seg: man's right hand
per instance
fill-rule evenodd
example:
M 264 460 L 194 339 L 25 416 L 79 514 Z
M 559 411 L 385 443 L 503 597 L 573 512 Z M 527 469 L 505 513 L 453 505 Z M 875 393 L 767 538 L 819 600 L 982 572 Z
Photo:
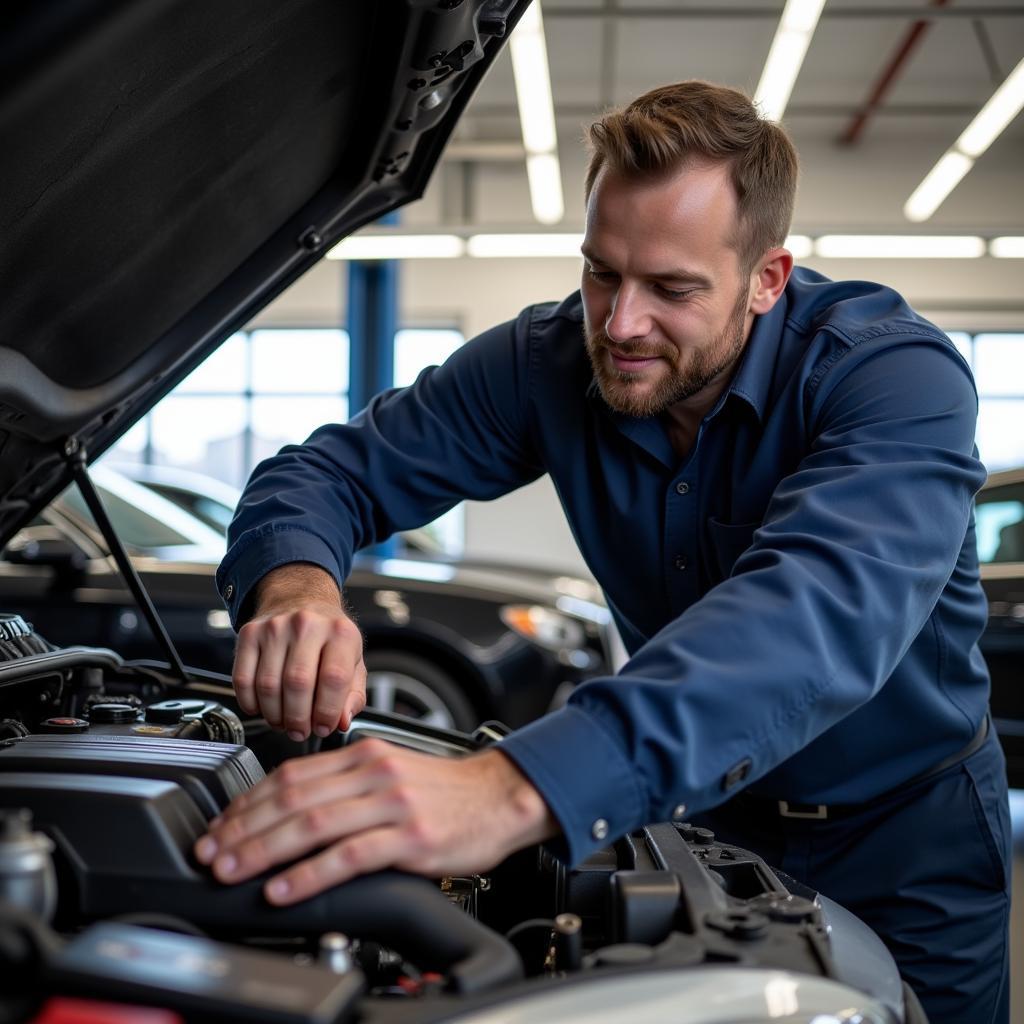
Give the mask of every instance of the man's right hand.
M 261 714 L 272 728 L 284 729 L 293 740 L 306 740 L 311 730 L 321 737 L 350 726 L 352 718 L 365 706 L 366 673 L 359 630 L 343 609 L 340 592 L 333 578 L 321 568 L 307 564 L 289 564 L 271 571 L 260 581 L 256 595 L 254 616 L 239 629 L 232 680 L 239 704 L 247 714 Z

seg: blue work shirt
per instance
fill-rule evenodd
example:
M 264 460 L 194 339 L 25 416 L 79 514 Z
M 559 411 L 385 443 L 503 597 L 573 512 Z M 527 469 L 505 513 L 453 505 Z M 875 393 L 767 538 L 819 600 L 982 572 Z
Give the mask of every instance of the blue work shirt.
M 573 864 L 630 828 L 713 807 L 741 789 L 805 804 L 861 803 L 933 766 L 966 743 L 986 714 L 989 682 L 977 644 L 988 611 L 978 577 L 971 499 L 986 477 L 974 445 L 977 398 L 969 368 L 944 333 L 917 315 L 893 290 L 867 282 L 836 282 L 797 268 L 776 307 L 756 319 L 739 367 L 682 459 L 675 454 L 663 419 L 626 416 L 605 405 L 583 345 L 581 298 L 538 306 L 468 342 L 441 367 L 428 368 L 410 388 L 385 391 L 347 425 L 329 425 L 257 467 L 241 501 L 218 582 L 235 622 L 253 585 L 275 566 L 296 561 L 315 563 L 343 582 L 357 549 L 433 519 L 462 499 L 491 499 L 549 473 L 586 562 L 602 587 L 632 658 L 618 675 L 586 681 L 561 709 L 513 733 L 501 745 L 541 792 L 564 831 L 560 853 Z

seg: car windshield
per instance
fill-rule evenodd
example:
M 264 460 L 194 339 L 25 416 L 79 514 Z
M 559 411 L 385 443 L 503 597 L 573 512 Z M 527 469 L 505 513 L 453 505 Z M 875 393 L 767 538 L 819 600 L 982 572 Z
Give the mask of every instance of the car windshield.
M 211 497 L 160 482 L 146 481 L 145 485 L 183 508 L 209 527 L 225 535 L 234 513 L 234 508 Z
M 128 502 L 104 488 L 98 488 L 104 506 L 121 540 L 132 549 L 144 550 L 191 545 L 194 541 L 138 507 Z M 92 522 L 92 517 L 78 488 L 70 488 L 58 499 L 59 503 L 77 517 L 86 522 Z
M 976 513 L 976 530 L 980 563 L 999 563 L 1024 562 L 1024 482 L 992 488 L 978 495 Z

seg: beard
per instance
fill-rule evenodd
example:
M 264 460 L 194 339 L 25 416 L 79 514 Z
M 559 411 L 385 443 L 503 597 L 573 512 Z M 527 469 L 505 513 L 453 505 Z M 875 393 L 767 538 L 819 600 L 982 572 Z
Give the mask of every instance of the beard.
M 585 343 L 596 381 L 605 402 L 615 411 L 636 417 L 649 417 L 658 415 L 675 403 L 696 395 L 729 370 L 738 360 L 746 343 L 745 322 L 748 296 L 746 289 L 742 289 L 725 326 L 709 344 L 693 350 L 681 366 L 679 349 L 669 343 L 636 339 L 614 344 L 603 329 L 591 330 L 584 324 Z M 669 372 L 661 374 L 646 391 L 638 392 L 636 386 L 643 381 L 646 370 L 635 372 L 619 370 L 612 365 L 608 352 L 611 348 L 625 357 L 642 358 L 660 357 L 669 366 Z

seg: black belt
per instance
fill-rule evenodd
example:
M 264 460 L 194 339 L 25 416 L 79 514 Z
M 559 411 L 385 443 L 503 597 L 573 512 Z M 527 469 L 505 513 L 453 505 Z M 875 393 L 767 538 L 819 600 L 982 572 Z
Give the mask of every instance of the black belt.
M 857 804 L 807 804 L 759 796 L 744 791 L 728 802 L 749 811 L 773 817 L 814 820 L 834 820 L 855 815 L 960 763 L 979 750 L 987 738 L 991 726 L 987 714 L 973 736 L 965 746 L 929 768 L 896 787 L 881 794 L 872 800 Z

